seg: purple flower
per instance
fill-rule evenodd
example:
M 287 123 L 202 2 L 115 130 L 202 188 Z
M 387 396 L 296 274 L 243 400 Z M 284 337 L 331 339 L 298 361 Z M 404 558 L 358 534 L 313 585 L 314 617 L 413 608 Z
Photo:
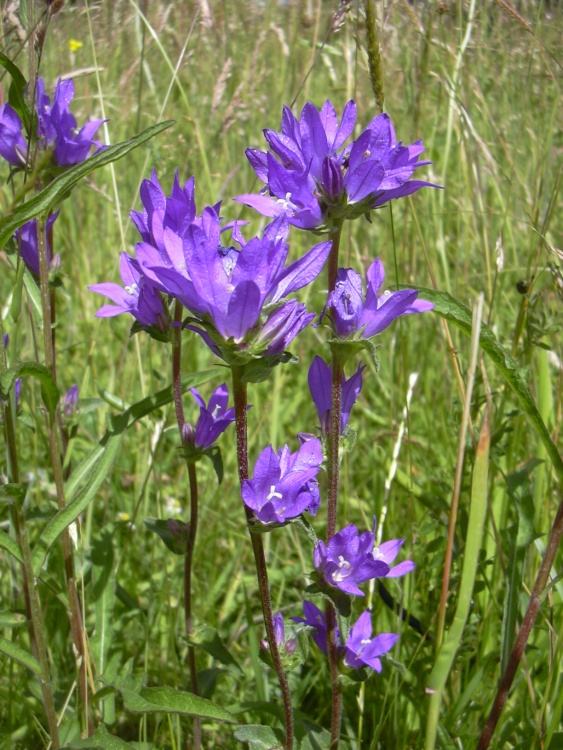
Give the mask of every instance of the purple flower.
M 309 370 L 308 381 L 310 392 L 316 407 L 323 434 L 327 435 L 330 431 L 331 411 L 332 366 L 325 363 L 319 356 L 315 356 Z M 348 422 L 351 410 L 358 397 L 362 387 L 362 373 L 366 366 L 359 365 L 355 374 L 347 380 L 343 372 L 342 377 L 341 411 L 340 430 L 342 435 Z
M 390 578 L 402 576 L 410 572 L 415 568 L 415 564 L 410 560 L 406 560 L 392 567 L 391 564 L 397 556 L 401 547 L 404 543 L 405 539 L 400 539 L 390 540 L 381 544 L 379 547 L 374 546 L 371 554 L 375 560 L 383 561 L 391 568 L 385 577 Z
M 20 396 L 22 384 L 22 378 L 16 378 L 14 385 L 14 401 L 15 409 L 17 410 L 19 403 Z M 3 335 L 2 341 L 4 349 L 7 349 L 9 344 L 9 334 L 5 333 Z M 0 397 L 0 404 L 2 403 L 2 399 Z
M 21 257 L 28 269 L 33 272 L 36 276 L 40 275 L 38 244 L 37 223 L 37 219 L 32 219 L 17 229 L 14 237 L 19 247 Z M 59 214 L 58 210 L 57 212 L 49 216 L 46 223 L 46 248 L 48 267 L 51 267 L 51 247 L 52 227 Z
M 283 523 L 289 519 L 297 517 L 307 509 L 314 516 L 320 504 L 318 484 L 315 479 L 323 459 L 321 445 L 319 439 L 312 439 L 302 444 L 296 453 L 291 454 L 287 445 L 276 453 L 270 445 L 262 452 L 255 463 L 254 477 L 243 482 L 242 495 L 245 505 L 250 508 L 261 523 Z
M 331 308 L 333 321 L 337 336 L 343 339 L 359 333 L 362 338 L 368 339 L 380 333 L 401 315 L 424 312 L 433 309 L 433 303 L 418 298 L 417 290 L 405 289 L 395 292 L 386 291 L 377 296 L 383 283 L 385 274 L 382 262 L 377 258 L 368 268 L 366 277 L 367 287 L 365 303 L 362 298 L 363 294 L 361 276 L 352 269 L 339 268 L 334 291 L 330 295 L 326 306 Z
M 282 614 L 279 612 L 275 614 L 272 617 L 276 643 L 279 651 L 282 651 L 289 656 L 294 653 L 297 646 L 297 641 L 295 638 L 291 637 L 285 640 L 285 628 Z M 264 648 L 267 649 L 268 645 L 266 641 L 262 641 L 261 643 Z
M 374 534 L 367 531 L 359 534 L 356 525 L 350 524 L 332 537 L 327 546 L 323 541 L 319 540 L 314 551 L 314 565 L 316 570 L 330 586 L 338 588 L 351 595 L 363 596 L 363 592 L 359 589 L 358 585 L 375 578 L 386 577 L 389 571 L 389 567 L 386 562 L 374 559 L 372 552 L 374 545 Z
M 52 103 L 46 92 L 43 78 L 39 78 L 37 81 L 36 96 L 37 128 L 36 138 L 39 148 L 46 151 L 52 149 L 54 161 L 58 166 L 67 166 L 77 164 L 87 159 L 93 146 L 99 150 L 104 147 L 97 141 L 93 140 L 94 135 L 104 120 L 95 120 L 88 122 L 79 130 L 75 118 L 70 111 L 70 104 L 74 96 L 74 84 L 72 80 L 59 80 L 56 86 Z M 0 107 L 0 153 L 12 166 L 25 166 L 27 147 L 23 134 L 23 127 L 20 117 L 8 103 Z
M 186 423 L 186 438 L 198 449 L 205 450 L 211 447 L 219 437 L 235 419 L 235 412 L 234 408 L 227 409 L 229 394 L 227 386 L 224 382 L 212 394 L 207 405 L 195 387 L 189 389 L 200 408 L 200 414 L 196 424 L 195 429 Z
M 272 356 L 281 353 L 285 347 L 315 316 L 306 312 L 304 305 L 282 301 L 285 296 L 307 285 L 319 274 L 330 250 L 330 243 L 319 243 L 302 258 L 285 268 L 289 247 L 287 243 L 288 225 L 283 216 L 266 227 L 262 237 L 245 242 L 236 224 L 233 230 L 233 240 L 240 245 L 240 250 L 233 246 L 226 247 L 221 244 L 221 221 L 216 208 L 207 207 L 199 220 L 192 222 L 182 236 L 167 228 L 156 236 L 158 248 L 147 242 L 138 243 L 136 250 L 142 271 L 156 288 L 179 299 L 186 308 L 196 316 L 215 343 L 226 341 L 254 356 L 259 355 Z
M 97 311 L 96 317 L 111 317 L 126 312 L 131 313 L 140 324 L 147 326 L 155 326 L 160 330 L 166 330 L 168 323 L 168 317 L 159 294 L 141 272 L 138 262 L 123 251 L 120 262 L 120 273 L 124 287 L 112 282 L 108 282 L 94 285 L 87 287 L 92 291 L 110 298 L 116 305 L 105 305 Z
M 0 155 L 13 166 L 21 166 L 25 165 L 27 152 L 27 144 L 23 136 L 21 119 L 15 110 L 9 104 L 5 104 L 0 107 Z
M 372 632 L 371 615 L 369 611 L 365 611 L 358 619 L 350 631 L 344 647 L 344 661 L 346 665 L 354 669 L 358 669 L 367 666 L 380 673 L 382 669 L 381 661 L 378 657 L 387 652 L 392 648 L 398 638 L 398 634 L 384 633 L 371 639 Z
M 291 618 L 294 622 L 302 623 L 313 629 L 312 634 L 313 640 L 317 646 L 323 653 L 327 654 L 327 632 L 326 619 L 324 614 L 317 606 L 310 602 L 304 600 L 303 605 L 304 618 L 296 617 Z M 340 633 L 337 626 L 335 635 L 337 644 L 340 642 Z
M 264 215 L 273 217 L 285 214 L 291 223 L 303 229 L 328 229 L 332 224 L 358 217 L 392 199 L 412 194 L 423 186 L 440 187 L 427 182 L 410 179 L 416 168 L 431 163 L 417 160 L 424 149 L 420 140 L 407 147 L 397 141 L 392 123 L 387 114 L 377 115 L 357 139 L 345 146 L 353 131 L 356 117 L 356 106 L 353 100 L 345 106 L 340 124 L 333 105 L 327 100 L 320 111 L 310 102 L 306 103 L 298 121 L 287 106 L 283 110 L 280 132 L 264 129 L 264 135 L 271 151 L 263 152 L 257 149 L 247 149 L 247 157 L 256 174 L 266 184 L 260 195 L 244 194 L 235 199 L 252 207 Z
M 63 413 L 66 418 L 70 418 L 76 413 L 78 404 L 79 396 L 79 390 L 77 384 L 72 384 L 65 394 L 63 398 Z

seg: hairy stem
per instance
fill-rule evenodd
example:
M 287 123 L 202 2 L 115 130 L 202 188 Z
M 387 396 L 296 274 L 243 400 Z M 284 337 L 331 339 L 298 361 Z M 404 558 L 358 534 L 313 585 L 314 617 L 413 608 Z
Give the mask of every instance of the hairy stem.
M 331 237 L 332 245 L 328 260 L 327 270 L 328 282 L 328 291 L 329 293 L 333 291 L 335 287 L 337 277 L 339 258 L 339 249 L 343 223 L 342 222 L 336 226 L 331 233 Z
M 293 710 L 289 685 L 281 660 L 275 636 L 267 570 L 263 544 L 261 535 L 252 533 L 249 525 L 249 530 L 254 556 L 263 616 L 270 652 L 281 690 L 284 710 L 286 736 L 285 741 L 285 750 L 293 750 L 294 728 Z M 248 476 L 247 410 L 247 385 L 242 381 L 242 368 L 231 366 L 236 423 L 237 455 L 239 478 L 241 489 L 244 481 Z M 252 511 L 244 506 L 247 521 L 248 525 L 253 519 Z
M 198 520 L 198 489 L 195 463 L 187 460 L 190 494 L 190 521 L 184 561 L 184 595 L 185 629 L 188 637 L 193 635 L 192 608 L 192 567 Z M 174 325 L 173 330 L 172 381 L 173 394 L 176 418 L 181 441 L 185 440 L 184 431 L 185 419 L 182 396 L 181 365 L 181 351 L 182 343 L 180 327 Z M 191 689 L 194 694 L 199 694 L 195 648 L 189 644 L 188 649 L 188 661 Z M 201 718 L 193 717 L 193 750 L 200 750 L 201 744 Z M 174 310 L 174 322 L 180 322 L 182 317 L 182 304 L 176 300 Z
M 70 613 L 70 622 L 73 641 L 75 647 L 79 673 L 79 686 L 84 712 L 86 729 L 89 735 L 94 731 L 88 718 L 88 681 L 85 657 L 85 642 L 80 603 L 76 583 L 71 540 L 69 529 L 65 528 L 61 536 Z M 56 383 L 56 359 L 52 332 L 55 322 L 52 318 L 51 293 L 49 286 L 49 272 L 45 232 L 45 221 L 41 218 L 37 218 L 37 230 L 41 296 L 43 319 L 43 334 L 46 366 L 51 372 Z M 65 499 L 62 461 L 59 446 L 57 422 L 55 416 L 49 415 L 47 423 L 47 427 L 50 456 L 56 490 L 58 510 L 63 509 L 66 504 Z

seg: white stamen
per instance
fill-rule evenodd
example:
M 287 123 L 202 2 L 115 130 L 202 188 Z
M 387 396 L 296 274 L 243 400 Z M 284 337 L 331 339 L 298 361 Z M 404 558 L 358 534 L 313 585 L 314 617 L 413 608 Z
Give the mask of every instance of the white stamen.
M 346 571 L 350 570 L 351 565 L 344 557 L 340 555 L 338 559 L 338 566 L 339 570 L 334 572 L 332 575 L 333 581 L 341 581 L 345 579 L 348 574 Z
M 274 498 L 276 498 L 280 499 L 284 496 L 282 494 L 275 491 L 275 485 L 271 485 L 270 493 L 267 497 L 267 501 L 271 500 Z
M 128 295 L 133 295 L 137 292 L 138 287 L 136 283 L 133 283 L 133 284 L 129 286 L 125 286 L 124 289 Z

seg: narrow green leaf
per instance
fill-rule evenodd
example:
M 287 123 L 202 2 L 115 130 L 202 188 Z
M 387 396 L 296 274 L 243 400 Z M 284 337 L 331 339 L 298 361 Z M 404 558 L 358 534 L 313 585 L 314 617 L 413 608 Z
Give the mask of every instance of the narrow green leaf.
M 283 748 L 283 733 L 280 729 L 275 730 L 269 726 L 259 725 L 245 725 L 236 729 L 234 733 L 235 738 L 241 742 L 248 743 L 250 750 L 271 750 L 279 748 Z
M 0 637 L 0 652 L 17 661 L 38 675 L 41 675 L 41 669 L 39 664 L 33 656 L 16 644 L 4 638 Z
M 27 618 L 23 614 L 7 610 L 5 611 L 0 611 L 0 627 L 3 628 L 18 627 L 27 623 Z
M 23 557 L 19 546 L 15 540 L 2 530 L 0 530 L 0 549 L 4 549 L 12 555 L 16 559 L 21 563 L 23 562 Z
M 124 142 L 110 146 L 81 163 L 66 170 L 58 176 L 44 189 L 24 204 L 15 209 L 11 214 L 0 220 L 0 250 L 18 227 L 41 214 L 46 216 L 55 206 L 81 179 L 97 169 L 114 162 L 126 156 L 129 152 L 145 143 L 174 124 L 173 120 L 151 126 L 136 136 Z
M 108 654 L 111 646 L 113 633 L 112 625 L 115 600 L 115 586 L 116 580 L 112 530 L 106 528 L 93 541 L 91 554 L 92 572 L 92 595 L 95 605 L 95 613 L 94 632 L 90 640 L 92 652 L 99 673 L 104 673 Z
M 158 712 L 182 714 L 231 723 L 236 723 L 236 720 L 231 713 L 208 700 L 194 694 L 165 687 L 140 688 L 139 692 L 128 688 L 127 681 L 123 681 L 117 688 L 123 697 L 125 708 L 134 713 L 153 713 Z
M 563 460 L 540 414 L 528 387 L 526 372 L 510 354 L 506 349 L 500 345 L 494 333 L 486 324 L 482 324 L 480 338 L 480 347 L 487 353 L 514 393 L 521 407 L 527 414 L 542 441 L 560 479 L 563 483 Z M 421 297 L 435 303 L 434 312 L 452 323 L 466 334 L 471 335 L 472 314 L 470 309 L 458 301 L 448 293 L 417 287 Z
M 25 78 L 19 69 L 4 53 L 0 52 L 0 65 L 8 71 L 12 78 L 12 83 L 10 86 L 8 99 L 11 106 L 18 114 L 22 120 L 23 124 L 28 135 L 30 131 L 30 112 L 28 103 L 25 99 L 24 94 L 27 83 Z
M 41 386 L 42 398 L 50 416 L 54 415 L 59 399 L 59 392 L 52 374 L 48 368 L 36 362 L 22 362 L 11 367 L 0 375 L 0 398 L 6 398 L 15 381 L 19 377 L 33 377 L 40 380 Z

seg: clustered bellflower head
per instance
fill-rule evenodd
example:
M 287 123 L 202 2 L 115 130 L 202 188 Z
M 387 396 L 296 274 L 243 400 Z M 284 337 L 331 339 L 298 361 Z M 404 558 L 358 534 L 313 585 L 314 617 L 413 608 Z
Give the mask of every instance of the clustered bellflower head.
M 420 313 L 433 309 L 433 303 L 418 298 L 418 290 L 404 289 L 395 292 L 385 291 L 379 295 L 386 274 L 381 260 L 377 258 L 368 268 L 366 276 L 367 295 L 364 302 L 362 281 L 360 275 L 352 269 L 339 268 L 335 288 L 329 296 L 327 305 L 331 310 L 331 315 L 336 335 L 339 339 L 358 338 L 368 339 L 380 333 L 397 318 L 405 314 Z
M 155 327 L 162 332 L 168 328 L 168 316 L 159 293 L 142 273 L 138 262 L 126 253 L 122 252 L 120 262 L 120 271 L 123 287 L 113 282 L 107 282 L 88 286 L 89 290 L 107 297 L 113 301 L 115 305 L 105 305 L 96 312 L 96 317 L 111 317 L 124 313 L 130 313 L 142 326 Z
M 88 158 L 93 147 L 99 150 L 104 147 L 94 139 L 94 135 L 104 120 L 92 120 L 78 130 L 76 120 L 70 110 L 70 104 L 74 96 L 74 84 L 72 80 L 59 80 L 56 86 L 52 102 L 46 93 L 43 77 L 37 80 L 36 97 L 37 129 L 36 135 L 39 150 L 46 151 L 52 150 L 54 164 L 62 167 L 78 164 Z M 22 167 L 26 165 L 27 145 L 23 132 L 23 125 L 19 114 L 7 103 L 0 107 L 0 155 L 13 166 Z M 26 97 L 31 98 L 28 90 Z
M 379 657 L 391 650 L 399 636 L 392 633 L 384 633 L 371 639 L 372 632 L 371 615 L 369 611 L 365 611 L 352 627 L 345 643 L 343 645 L 338 626 L 335 632 L 338 653 L 348 667 L 355 669 L 369 667 L 379 673 L 383 670 Z M 291 618 L 296 622 L 304 624 L 312 629 L 312 638 L 316 645 L 323 653 L 327 654 L 327 629 L 325 615 L 318 607 L 310 602 L 306 601 L 303 604 L 304 618 L 296 617 Z
M 322 433 L 327 436 L 330 432 L 331 414 L 332 366 L 326 364 L 322 358 L 317 355 L 313 360 L 308 373 L 308 383 L 312 398 L 315 404 L 320 422 Z M 362 374 L 365 367 L 360 364 L 356 372 L 348 380 L 342 373 L 341 415 L 340 422 L 340 434 L 344 432 L 349 419 L 351 410 L 358 397 L 362 387 Z
M 310 102 L 305 103 L 299 121 L 286 105 L 283 110 L 280 133 L 266 128 L 264 135 L 271 151 L 247 149 L 246 154 L 253 169 L 265 186 L 259 195 L 245 194 L 235 199 L 270 217 L 285 215 L 292 224 L 303 229 L 326 230 L 346 219 L 356 218 L 396 198 L 409 195 L 426 186 L 440 187 L 428 182 L 410 179 L 416 169 L 431 162 L 418 160 L 424 149 L 421 140 L 407 146 L 397 141 L 392 122 L 387 114 L 376 115 L 355 141 L 347 142 L 355 127 L 356 103 L 352 100 L 345 106 L 340 123 L 335 109 L 330 101 L 326 101 L 320 111 Z
M 28 269 L 37 276 L 40 276 L 38 241 L 38 227 L 36 219 L 32 219 L 17 229 L 14 238 L 19 247 L 21 257 Z M 45 224 L 46 238 L 45 236 L 47 260 L 49 268 L 58 264 L 59 258 L 58 253 L 52 260 L 51 253 L 51 238 L 53 225 L 59 214 L 58 211 L 49 216 Z
M 289 228 L 285 217 L 280 217 L 267 226 L 261 238 L 256 237 L 246 243 L 236 224 L 232 233 L 233 241 L 241 247 L 223 245 L 221 241 L 221 221 L 216 207 L 206 207 L 200 218 L 191 222 L 182 236 L 168 226 L 155 234 L 156 209 L 152 218 L 152 231 L 156 245 L 143 241 L 137 245 L 136 252 L 142 272 L 157 289 L 178 299 L 195 317 L 196 326 L 189 326 L 201 335 L 213 351 L 224 358 L 229 347 L 252 357 L 280 355 L 295 336 L 313 319 L 314 315 L 307 313 L 305 306 L 294 300 L 283 302 L 286 296 L 310 283 L 319 274 L 330 251 L 330 242 L 317 244 L 304 257 L 285 268 L 289 248 L 287 238 Z
M 183 439 L 185 443 L 191 443 L 197 450 L 208 450 L 231 423 L 235 421 L 235 408 L 227 408 L 229 396 L 229 390 L 224 382 L 212 394 L 207 405 L 195 387 L 189 389 L 200 408 L 200 414 L 194 428 L 186 422 L 184 429 Z
M 374 533 L 367 531 L 359 534 L 357 527 L 351 523 L 332 537 L 327 545 L 320 539 L 314 551 L 314 568 L 326 583 L 351 595 L 364 596 L 358 585 L 375 578 L 386 577 L 390 569 L 388 564 L 382 559 L 375 559 L 372 553 L 374 546 Z
M 244 480 L 242 488 L 242 497 L 246 506 L 252 510 L 258 520 L 263 523 L 283 523 L 302 514 L 306 510 L 315 515 L 320 503 L 318 485 L 315 478 L 323 459 L 321 444 L 318 439 L 314 438 L 303 443 L 297 452 L 291 453 L 287 444 L 276 453 L 270 445 L 260 454 L 256 462 L 253 479 Z

